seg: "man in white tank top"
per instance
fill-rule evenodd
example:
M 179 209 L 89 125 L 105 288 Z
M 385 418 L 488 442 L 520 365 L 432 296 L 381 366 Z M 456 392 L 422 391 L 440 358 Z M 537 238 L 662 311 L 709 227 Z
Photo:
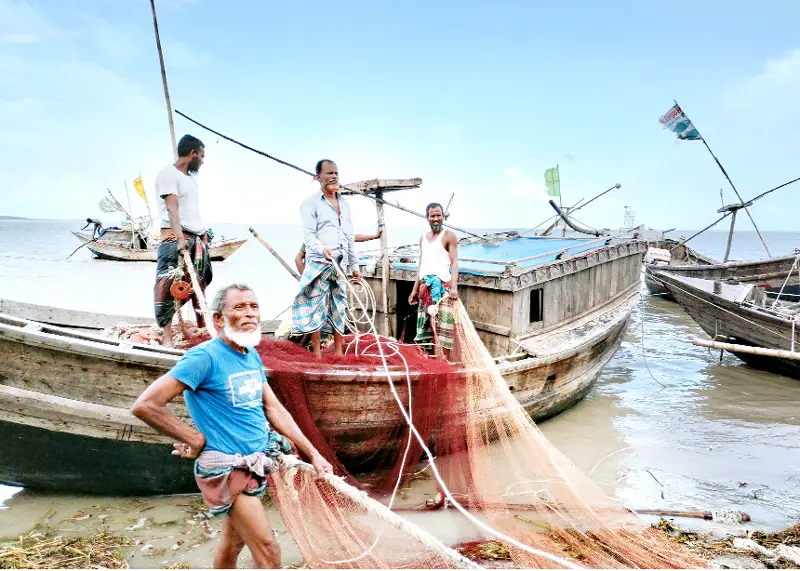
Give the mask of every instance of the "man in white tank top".
M 453 328 L 454 323 L 452 313 L 449 308 L 449 301 L 458 299 L 457 285 L 458 281 L 457 242 L 455 234 L 443 227 L 444 218 L 443 209 L 440 203 L 431 203 L 426 208 L 426 214 L 431 230 L 420 237 L 420 255 L 418 275 L 408 302 L 412 305 L 418 304 L 417 329 L 415 341 L 431 352 L 441 353 L 447 359 L 454 345 Z M 439 304 L 435 319 L 427 312 L 431 306 L 440 302 L 444 296 L 448 299 Z

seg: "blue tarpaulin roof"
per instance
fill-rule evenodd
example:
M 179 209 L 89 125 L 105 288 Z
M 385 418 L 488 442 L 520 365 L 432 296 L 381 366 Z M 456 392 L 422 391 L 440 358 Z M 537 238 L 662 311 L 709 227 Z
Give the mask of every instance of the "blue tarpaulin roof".
M 505 269 L 505 265 L 515 264 L 521 268 L 529 268 L 546 264 L 555 260 L 559 251 L 569 248 L 568 252 L 572 255 L 599 247 L 603 243 L 597 242 L 595 238 L 589 239 L 584 239 L 528 237 L 520 237 L 500 242 L 498 246 L 488 246 L 483 243 L 476 243 L 458 246 L 459 272 L 480 275 L 488 273 L 502 273 Z M 392 269 L 408 269 L 412 270 L 417 268 L 417 254 L 410 254 L 403 259 L 413 259 L 413 262 L 404 262 L 392 261 Z M 477 259 L 501 262 L 497 264 L 465 261 L 462 259 Z M 549 255 L 522 262 L 516 261 L 547 253 L 556 252 Z

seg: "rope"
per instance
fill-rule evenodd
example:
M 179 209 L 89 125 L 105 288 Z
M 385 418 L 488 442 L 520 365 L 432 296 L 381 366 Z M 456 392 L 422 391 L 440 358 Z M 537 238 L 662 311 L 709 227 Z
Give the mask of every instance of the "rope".
M 797 266 L 800 259 L 800 253 L 798 253 L 793 262 L 793 264 L 789 271 L 788 275 L 784 281 L 778 294 L 773 302 L 771 307 L 774 309 L 785 288 L 790 278 L 792 273 Z
M 532 548 L 520 542 L 514 538 L 506 535 L 476 518 L 471 514 L 455 499 L 443 480 L 436 465 L 434 457 L 426 442 L 419 433 L 394 386 L 388 364 L 387 356 L 384 352 L 384 343 L 390 346 L 394 345 L 395 350 L 399 350 L 398 342 L 386 342 L 378 340 L 373 345 L 377 346 L 391 392 L 411 432 L 428 458 L 431 470 L 444 495 L 457 510 L 476 526 L 499 539 L 533 555 L 545 558 L 559 565 L 573 569 L 580 569 L 580 567 L 571 562 L 546 552 Z M 378 339 L 374 317 L 369 320 L 371 330 L 374 336 Z M 410 372 L 407 364 L 403 358 L 407 380 L 410 388 Z M 346 277 L 339 266 L 334 263 L 333 265 L 340 277 Z M 361 300 L 357 297 L 359 304 L 363 307 Z M 363 287 L 370 289 L 366 282 Z
M 647 314 L 645 304 L 644 306 L 645 301 L 644 297 L 640 297 L 641 314 L 640 318 L 641 328 L 641 338 L 642 356 L 648 372 L 653 380 L 666 389 L 667 385 L 658 380 L 654 375 L 651 370 L 647 359 L 645 343 L 645 333 L 644 322 L 645 324 Z
M 296 456 L 280 456 L 280 461 L 286 469 L 284 479 L 288 484 L 298 470 L 312 474 L 326 482 L 338 492 L 354 501 L 365 508 L 368 512 L 426 545 L 437 549 L 458 568 L 480 568 L 478 565 L 440 542 L 437 538 L 401 517 L 384 505 L 369 497 L 366 493 L 351 486 L 342 479 L 331 474 L 318 474 L 312 466 L 300 460 Z M 344 561 L 324 563 L 341 563 L 354 561 L 359 558 L 355 558 Z

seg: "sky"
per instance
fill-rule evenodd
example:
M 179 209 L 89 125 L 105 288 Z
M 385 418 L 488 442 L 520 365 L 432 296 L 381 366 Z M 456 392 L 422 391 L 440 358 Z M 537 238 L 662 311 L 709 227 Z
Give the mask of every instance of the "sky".
M 544 189 L 544 170 L 559 165 L 564 205 L 592 197 L 619 182 L 622 186 L 579 212 L 580 221 L 602 229 L 621 226 L 624 206 L 633 208 L 637 223 L 656 228 L 701 228 L 715 219 L 720 205 L 737 199 L 702 142 L 679 141 L 657 121 L 677 99 L 716 154 L 745 199 L 800 175 L 800 34 L 800 2 L 775 0 L 760 7 L 740 0 L 644 1 L 369 1 L 315 2 L 155 0 L 173 108 L 251 146 L 308 169 L 320 158 L 335 159 L 343 182 L 377 178 L 423 178 L 421 189 L 392 194 L 391 199 L 419 211 L 430 201 L 452 201 L 450 223 L 468 227 L 532 227 L 552 215 Z M 149 0 L 0 0 L 0 215 L 71 219 L 103 216 L 97 204 L 108 188 L 126 205 L 125 184 L 141 174 L 152 202 L 155 174 L 173 159 Z M 206 143 L 206 162 L 199 174 L 202 216 L 210 222 L 297 224 L 301 200 L 317 189 L 311 178 L 234 145 L 176 116 L 177 137 L 190 132 Z M 796 230 L 798 183 L 760 200 L 751 212 L 762 230 Z M 361 197 L 352 200 L 357 232 L 375 227 L 375 206 Z M 411 227 L 422 222 L 392 209 L 387 223 Z M 144 213 L 143 203 L 132 194 L 133 212 Z M 745 216 L 740 229 L 751 229 Z

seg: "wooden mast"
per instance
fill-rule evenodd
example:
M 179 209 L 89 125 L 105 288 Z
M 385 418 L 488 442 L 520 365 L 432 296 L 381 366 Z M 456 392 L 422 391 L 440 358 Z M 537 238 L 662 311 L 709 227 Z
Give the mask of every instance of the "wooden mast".
M 384 314 L 384 330 L 386 334 L 391 336 L 393 332 L 390 327 L 388 300 L 390 266 L 388 248 L 388 238 L 386 230 L 384 209 L 383 192 L 382 188 L 375 191 L 378 228 L 382 230 L 380 240 L 382 256 L 382 303 Z
M 162 49 L 161 45 L 156 14 L 155 0 L 150 0 L 153 19 L 153 23 L 157 48 L 159 59 L 163 85 L 168 115 L 171 139 L 175 162 L 178 158 L 177 147 L 172 108 L 169 94 L 165 66 Z

